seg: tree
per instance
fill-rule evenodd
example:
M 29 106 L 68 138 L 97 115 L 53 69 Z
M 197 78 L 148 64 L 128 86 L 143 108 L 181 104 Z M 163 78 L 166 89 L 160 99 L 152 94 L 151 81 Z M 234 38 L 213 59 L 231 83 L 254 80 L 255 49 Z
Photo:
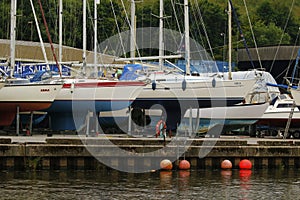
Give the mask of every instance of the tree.
M 288 44 L 290 43 L 291 37 L 286 33 L 279 27 L 274 24 L 275 23 L 270 23 L 269 25 L 265 25 L 265 23 L 261 21 L 257 21 L 253 26 L 253 30 L 255 34 L 256 42 L 258 46 L 264 46 L 277 45 L 280 43 L 281 37 L 282 39 L 281 44 Z M 251 33 L 249 32 L 246 33 L 246 38 L 248 38 L 248 43 L 249 41 L 250 46 L 254 46 L 254 42 L 252 39 Z

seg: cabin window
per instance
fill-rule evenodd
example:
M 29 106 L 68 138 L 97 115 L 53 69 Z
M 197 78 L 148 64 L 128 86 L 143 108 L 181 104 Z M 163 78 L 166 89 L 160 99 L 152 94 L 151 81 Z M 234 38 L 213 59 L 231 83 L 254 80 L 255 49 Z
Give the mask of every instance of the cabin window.
M 277 108 L 288 108 L 292 107 L 293 104 L 278 104 Z

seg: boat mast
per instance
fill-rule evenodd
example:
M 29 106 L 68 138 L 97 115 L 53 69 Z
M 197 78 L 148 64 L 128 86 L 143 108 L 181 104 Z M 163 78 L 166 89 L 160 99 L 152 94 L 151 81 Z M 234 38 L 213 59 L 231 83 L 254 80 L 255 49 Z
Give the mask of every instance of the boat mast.
M 48 62 L 49 64 L 45 48 L 44 42 L 42 38 L 40 29 L 36 14 L 34 6 L 32 0 L 30 0 L 30 2 L 31 6 L 35 21 L 36 27 L 40 42 L 43 55 L 47 68 L 47 70 L 51 71 L 50 70 L 50 68 Z
M 14 73 L 15 63 L 15 48 L 16 26 L 16 16 L 17 4 L 17 0 L 11 0 L 11 21 L 10 38 L 11 41 L 10 46 L 10 77 L 13 77 Z
M 97 66 L 98 62 L 97 57 L 97 17 L 98 19 L 97 14 L 97 5 L 100 4 L 100 0 L 94 0 L 94 73 L 96 78 L 97 76 L 98 71 Z
M 62 65 L 61 67 L 62 59 L 62 55 L 63 57 L 62 50 L 62 22 L 63 18 L 62 20 L 63 10 L 63 5 L 62 0 L 59 0 L 59 71 L 63 72 L 62 71 Z
M 136 27 L 135 16 L 135 1 L 133 0 L 131 0 L 131 25 L 130 29 L 131 33 L 130 34 L 131 38 L 130 43 L 130 56 L 131 58 L 135 58 L 135 33 L 136 35 L 135 31 Z
M 185 52 L 186 68 L 186 74 L 188 75 L 192 74 L 190 72 L 190 51 L 189 34 L 189 9 L 188 0 L 184 0 L 184 15 L 185 31 Z
M 228 2 L 228 62 L 229 72 L 228 76 L 229 80 L 232 80 L 232 56 L 231 58 L 232 54 L 232 23 L 231 25 L 232 19 L 232 10 L 230 2 L 230 0 Z
M 163 9 L 164 3 L 163 5 L 163 0 L 160 0 L 160 6 L 159 23 L 159 62 L 160 70 L 162 70 L 163 66 L 163 60 L 164 52 L 163 35 Z
M 85 75 L 86 69 L 85 69 L 86 67 L 86 8 L 87 10 L 86 5 L 86 0 L 83 0 L 83 55 L 82 57 L 83 63 L 82 67 L 83 66 L 82 70 Z

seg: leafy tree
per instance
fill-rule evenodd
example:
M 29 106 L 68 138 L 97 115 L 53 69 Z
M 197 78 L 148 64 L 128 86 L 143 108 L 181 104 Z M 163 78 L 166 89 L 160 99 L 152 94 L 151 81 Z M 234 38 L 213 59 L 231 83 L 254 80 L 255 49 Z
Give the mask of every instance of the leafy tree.
M 300 20 L 299 7 L 300 5 L 298 1 L 295 2 L 293 11 L 288 21 L 287 20 L 290 10 L 290 2 L 278 0 L 265 0 L 256 2 L 253 0 L 249 0 L 248 4 L 255 36 L 259 46 L 272 45 L 277 45 L 282 37 L 282 44 L 293 44 L 297 37 Z M 191 37 L 208 49 L 207 40 L 204 33 L 204 26 L 210 41 L 216 59 L 223 59 L 223 53 L 224 37 L 219 34 L 224 33 L 227 35 L 227 15 L 224 11 L 227 7 L 227 0 L 198 0 L 190 2 L 190 27 Z M 116 21 L 121 31 L 128 30 L 129 26 L 126 20 L 125 11 L 122 6 L 124 2 L 128 12 L 129 12 L 130 1 L 112 0 L 101 0 L 98 6 L 98 40 L 100 43 L 106 39 L 118 33 Z M 82 48 L 82 1 L 74 0 L 63 0 L 63 44 L 74 47 Z M 18 0 L 17 21 L 17 40 L 28 40 L 39 41 L 32 12 L 31 6 L 29 0 Z M 159 0 L 147 0 L 136 4 L 137 27 L 159 27 L 159 20 L 151 14 L 159 15 Z M 184 22 L 182 0 L 164 0 L 164 16 L 171 16 L 165 20 L 165 27 L 169 29 L 178 30 L 178 25 L 175 16 L 176 14 L 181 32 L 183 32 Z M 43 0 L 42 3 L 51 36 L 53 42 L 58 43 L 58 0 Z M 0 15 L 1 21 L 0 38 L 5 39 L 9 39 L 10 35 L 10 12 L 11 0 L 2 0 L 0 3 Z M 250 46 L 254 45 L 246 14 L 243 10 L 243 3 L 239 1 L 234 1 L 235 9 L 241 22 L 243 31 Z M 92 50 L 94 33 L 93 26 L 93 5 L 94 0 L 87 0 L 87 6 L 88 10 L 87 17 L 87 46 L 88 50 Z M 44 42 L 48 41 L 39 6 L 37 1 L 33 0 Z M 240 40 L 236 25 L 233 20 L 233 44 Z M 113 12 L 112 5 L 113 3 L 116 20 Z M 176 12 L 173 11 L 173 5 L 175 5 Z M 145 50 L 146 54 L 151 54 L 151 52 Z M 200 17 L 203 17 L 203 25 Z M 152 54 L 158 53 L 154 50 Z
M 203 0 L 199 1 L 198 5 L 200 5 L 201 16 L 203 17 L 203 21 L 205 26 L 205 30 L 204 29 L 203 25 L 199 35 L 199 31 L 197 27 L 201 26 L 200 16 L 197 10 L 193 10 L 194 13 L 190 16 L 195 16 L 197 20 L 190 20 L 190 31 L 193 33 L 198 33 L 194 39 L 198 41 L 207 49 L 209 48 L 208 43 L 205 38 L 205 31 L 206 31 L 209 38 L 209 42 L 211 43 L 213 47 L 222 47 L 220 48 L 214 48 L 213 50 L 216 58 L 222 60 L 223 58 L 224 42 L 224 38 L 227 34 L 227 15 L 224 8 L 221 7 L 216 4 L 211 3 L 207 0 Z
M 259 19 L 263 20 L 264 24 L 268 25 L 268 24 L 272 23 L 276 23 L 276 10 L 274 10 L 269 1 L 263 1 L 257 9 L 256 12 L 257 16 L 258 14 Z
M 276 45 L 280 43 L 281 38 L 282 36 L 282 40 L 281 44 L 289 44 L 291 39 L 291 38 L 288 33 L 284 33 L 282 29 L 274 24 L 275 23 L 270 23 L 269 25 L 265 25 L 262 21 L 257 21 L 253 26 L 253 30 L 255 34 L 256 41 L 258 46 L 265 46 Z M 247 38 L 251 38 L 250 40 L 248 39 L 248 42 L 250 42 L 250 45 L 254 46 L 254 41 L 253 43 L 252 37 L 250 34 L 250 32 L 247 32 L 246 35 Z
M 6 1 L 2 0 L 0 4 L 0 13 L 1 25 L 0 34 L 0 38 L 4 39 L 8 39 L 10 36 L 10 1 Z

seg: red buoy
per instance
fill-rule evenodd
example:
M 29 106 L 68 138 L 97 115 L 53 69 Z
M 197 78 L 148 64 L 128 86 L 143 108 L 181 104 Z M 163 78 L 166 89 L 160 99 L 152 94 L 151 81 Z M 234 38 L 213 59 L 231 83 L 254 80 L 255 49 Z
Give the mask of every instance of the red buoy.
M 232 169 L 232 164 L 230 160 L 223 160 L 221 164 L 221 168 L 224 169 Z
M 185 160 L 181 160 L 179 163 L 179 169 L 183 170 L 187 170 L 190 169 L 190 165 L 189 161 Z
M 172 170 L 173 166 L 171 161 L 167 159 L 165 159 L 161 161 L 160 164 L 160 168 L 164 170 Z
M 240 161 L 239 166 L 240 169 L 251 169 L 252 168 L 252 164 L 250 160 L 246 159 L 244 159 Z

